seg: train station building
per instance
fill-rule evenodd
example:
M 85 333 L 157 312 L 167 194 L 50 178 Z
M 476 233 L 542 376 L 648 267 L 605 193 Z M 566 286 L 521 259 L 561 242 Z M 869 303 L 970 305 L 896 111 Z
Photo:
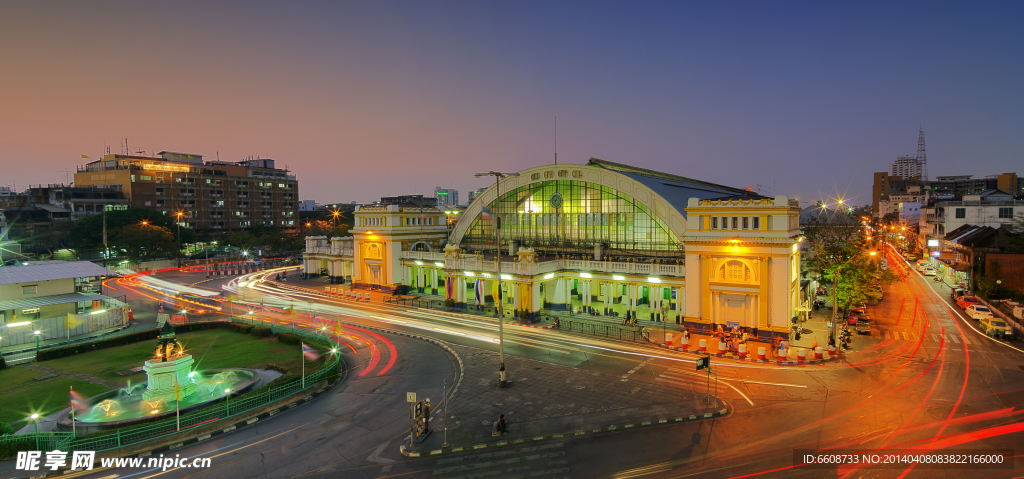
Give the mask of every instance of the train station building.
M 740 189 L 593 158 L 585 164 L 555 164 L 529 168 L 497 182 L 475 198 L 451 230 L 446 225 L 446 214 L 438 209 L 391 206 L 357 207 L 352 237 L 307 237 L 303 271 L 308 276 L 327 275 L 331 283 L 349 283 L 356 289 L 396 290 L 412 294 L 439 295 L 455 308 L 483 308 L 501 298 L 505 308 L 524 318 L 569 308 L 608 315 L 692 325 L 734 325 L 759 334 L 787 331 L 798 304 L 800 256 L 799 203 L 784 196 L 765 197 Z

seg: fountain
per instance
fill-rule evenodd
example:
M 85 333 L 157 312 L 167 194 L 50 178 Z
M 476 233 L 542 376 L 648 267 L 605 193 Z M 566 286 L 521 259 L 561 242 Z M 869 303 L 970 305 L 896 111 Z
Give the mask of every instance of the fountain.
M 76 410 L 74 421 L 79 435 L 149 421 L 174 415 L 177 407 L 181 413 L 200 408 L 224 399 L 225 389 L 229 389 L 234 394 L 244 393 L 260 382 L 260 375 L 256 370 L 238 369 L 202 371 L 193 371 L 194 360 L 177 340 L 172 326 L 165 322 L 160 332 L 153 358 L 144 362 L 143 369 L 147 375 L 147 382 L 133 385 L 129 379 L 125 388 L 115 389 L 88 399 L 85 406 Z M 57 429 L 71 431 L 71 418 L 69 409 L 58 420 Z M 135 391 L 144 387 L 144 391 L 140 395 Z

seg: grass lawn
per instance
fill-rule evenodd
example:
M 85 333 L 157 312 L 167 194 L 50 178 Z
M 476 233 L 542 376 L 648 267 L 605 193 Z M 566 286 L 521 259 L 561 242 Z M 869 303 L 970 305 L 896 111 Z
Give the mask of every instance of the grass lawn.
M 194 360 L 193 369 L 201 371 L 209 369 L 234 367 L 243 368 L 266 369 L 267 364 L 276 363 L 294 373 L 299 373 L 302 368 L 300 346 L 285 345 L 272 338 L 260 338 L 225 329 L 181 333 L 177 338 Z M 142 372 L 128 376 L 119 376 L 116 372 L 144 365 L 144 361 L 153 357 L 157 342 L 153 339 L 141 342 L 37 363 L 47 367 L 70 372 L 87 374 L 121 383 L 130 379 L 134 383 L 146 382 L 146 374 Z M 6 421 L 13 424 L 30 414 L 32 406 L 45 409 L 40 414 L 48 414 L 67 406 L 69 401 L 68 390 L 71 385 L 84 396 L 89 397 L 111 389 L 103 386 L 67 378 L 58 378 L 44 381 L 3 395 L 0 399 L 0 421 Z M 14 366 L 0 372 L 0 390 L 33 383 L 33 378 L 47 374 Z M 306 362 L 306 373 L 318 370 L 324 364 L 322 359 L 315 362 Z
M 5 390 L 22 386 L 36 383 L 34 378 L 48 375 L 44 372 L 35 371 L 15 366 L 11 366 L 0 372 L 0 390 Z
M 72 386 L 79 393 L 87 397 L 93 396 L 108 390 L 108 387 L 64 377 L 43 381 L 3 395 L 3 406 L 0 410 L 0 422 L 5 422 L 12 425 L 16 430 L 25 425 L 24 420 L 34 412 L 44 416 L 70 406 L 70 397 L 69 390 Z M 0 378 L 5 378 L 10 371 L 20 369 L 12 367 L 0 372 Z M 38 377 L 40 372 L 32 371 Z

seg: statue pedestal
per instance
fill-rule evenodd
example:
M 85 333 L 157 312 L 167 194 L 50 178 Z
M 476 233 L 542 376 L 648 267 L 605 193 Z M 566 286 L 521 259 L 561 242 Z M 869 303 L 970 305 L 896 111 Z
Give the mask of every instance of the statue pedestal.
M 189 379 L 188 375 L 191 371 L 191 367 L 194 361 L 191 355 L 185 355 L 176 359 L 163 362 L 152 360 L 144 362 L 144 368 L 148 378 L 147 389 L 143 394 L 143 398 L 148 401 L 154 401 L 160 399 L 173 402 L 176 398 L 175 391 L 175 378 L 180 389 L 182 399 L 197 392 L 197 386 Z

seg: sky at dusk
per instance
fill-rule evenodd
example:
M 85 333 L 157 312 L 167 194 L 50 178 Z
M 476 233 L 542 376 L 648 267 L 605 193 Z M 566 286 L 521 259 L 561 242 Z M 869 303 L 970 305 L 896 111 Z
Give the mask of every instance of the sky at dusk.
M 594 157 L 740 187 L 763 185 L 762 192 L 811 200 L 845 191 L 859 204 L 868 203 L 872 171 L 885 171 L 897 155 L 915 155 L 919 126 L 926 132 L 930 175 L 1024 173 L 1024 2 L 569 2 L 565 1 L 159 2 L 26 2 L 0 2 L 0 186 L 63 183 L 87 155 L 97 159 L 108 145 L 116 153 L 126 137 L 132 150 L 189 152 L 232 161 L 255 155 L 272 158 L 298 175 L 301 200 L 369 202 L 393 194 L 431 194 L 435 186 L 459 188 L 463 204 L 468 190 L 491 184 L 472 175 L 481 170 L 515 171 L 553 162 L 556 115 L 558 161 L 578 164 Z

